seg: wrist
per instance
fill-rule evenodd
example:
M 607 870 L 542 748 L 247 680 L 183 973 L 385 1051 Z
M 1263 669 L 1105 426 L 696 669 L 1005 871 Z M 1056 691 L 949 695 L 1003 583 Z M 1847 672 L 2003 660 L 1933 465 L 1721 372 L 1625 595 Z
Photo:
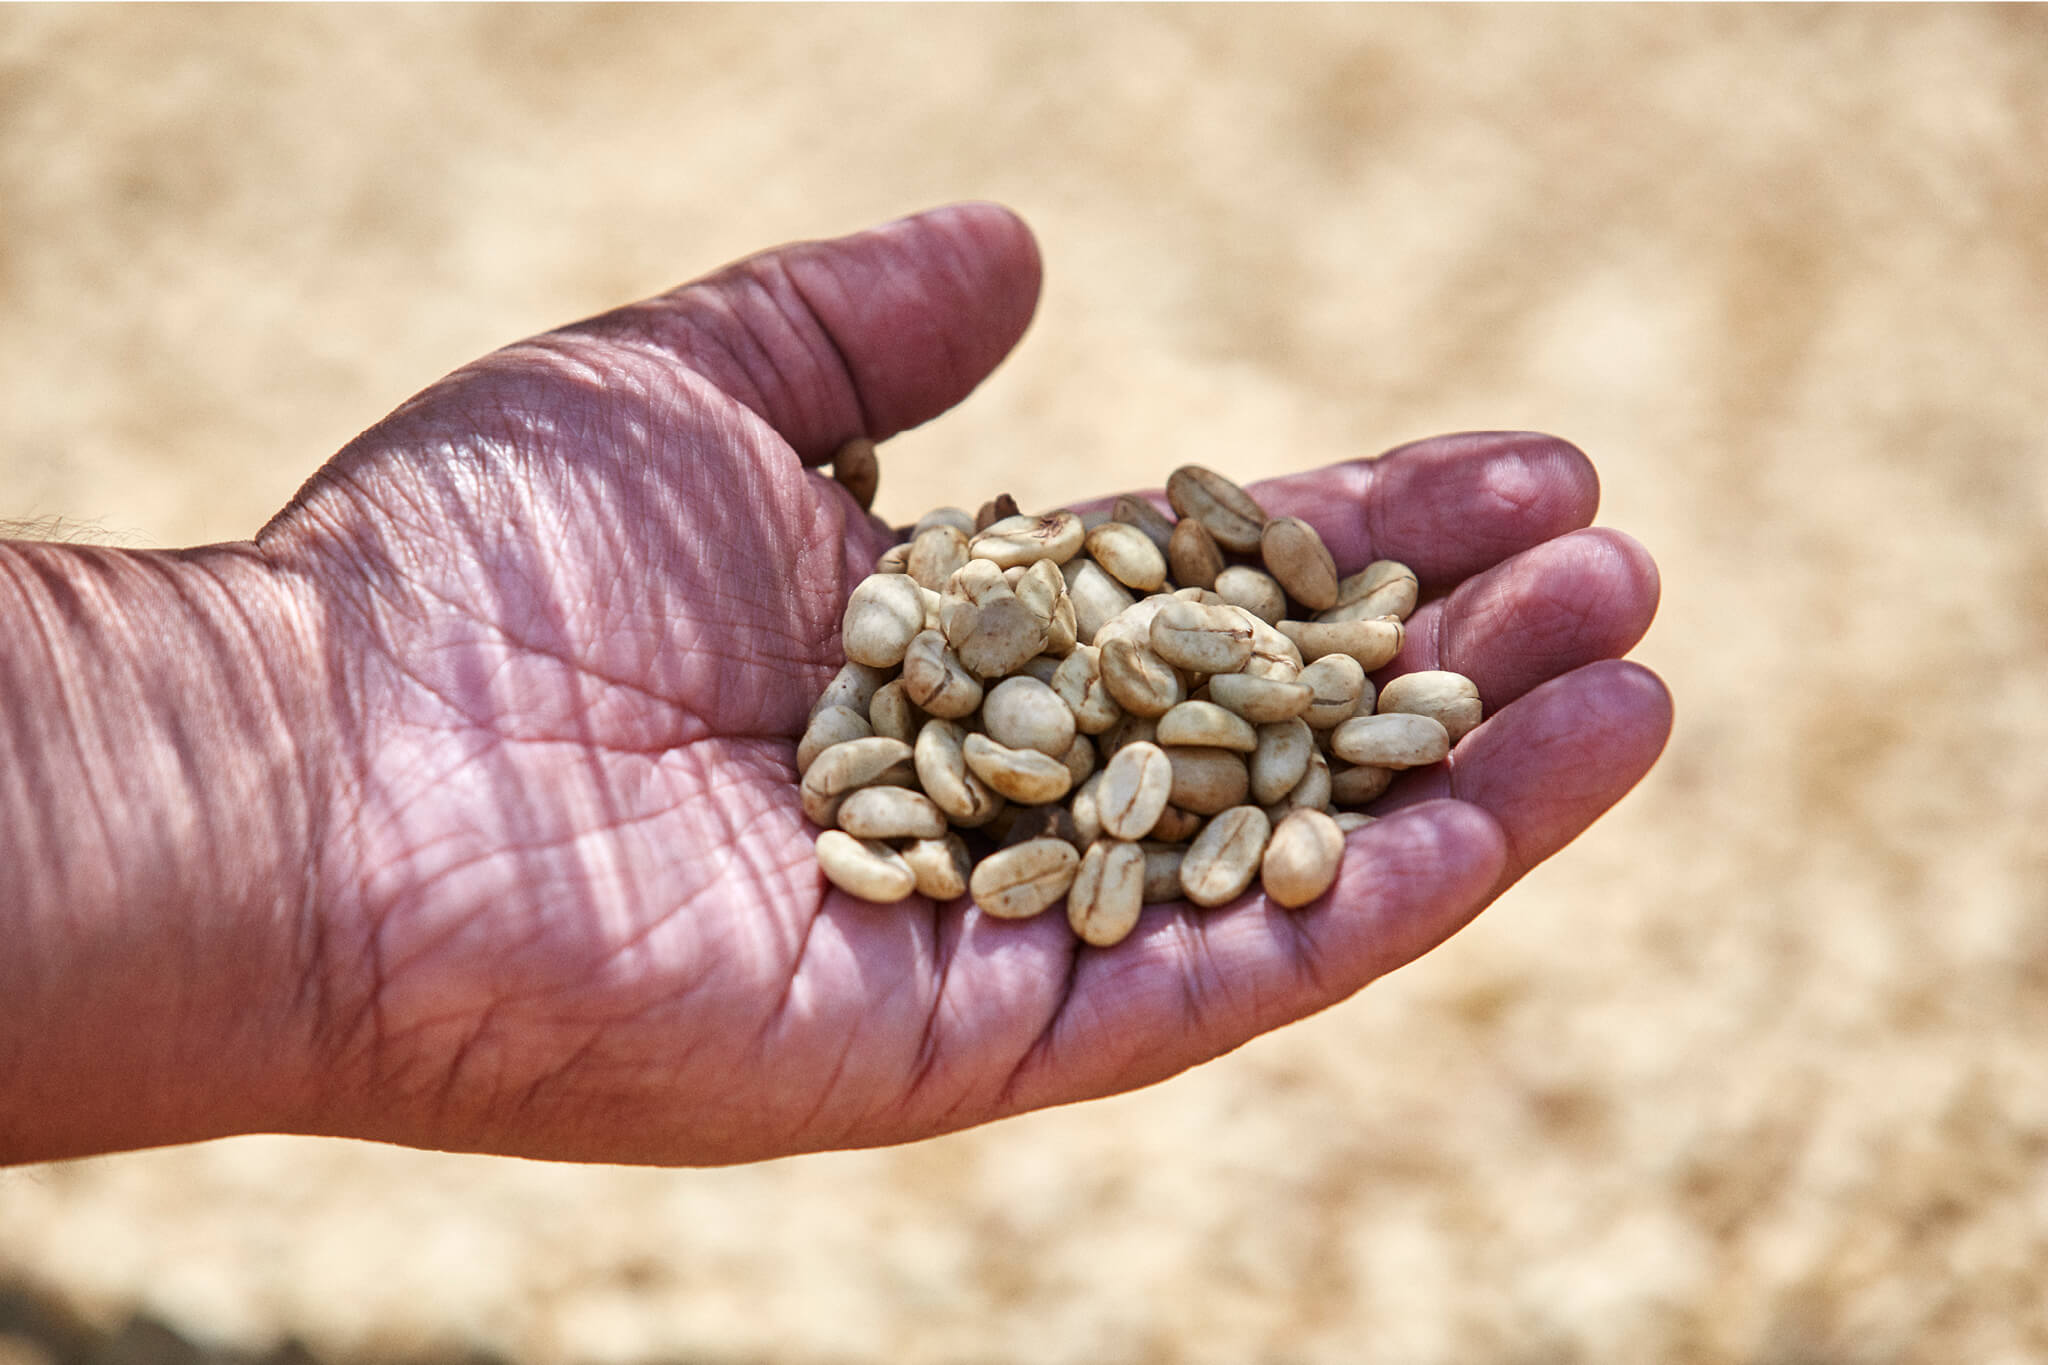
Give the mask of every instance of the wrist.
M 302 984 L 319 980 L 313 857 L 327 782 L 310 624 L 290 584 L 245 544 L 163 554 L 40 544 L 0 545 L 0 869 L 0 1160 L 34 1160 L 288 1126 L 307 1101 L 316 1005 Z

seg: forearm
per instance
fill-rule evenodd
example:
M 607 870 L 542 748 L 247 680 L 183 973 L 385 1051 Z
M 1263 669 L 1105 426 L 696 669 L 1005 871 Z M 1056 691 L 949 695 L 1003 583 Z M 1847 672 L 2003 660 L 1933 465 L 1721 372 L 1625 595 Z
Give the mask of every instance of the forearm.
M 277 579 L 246 545 L 166 554 L 0 541 L 0 1163 L 202 1138 L 276 1123 L 302 1101 L 308 1006 L 296 984 L 314 979 L 309 894 L 317 796 L 325 787 L 309 756 L 314 694 L 295 611 Z

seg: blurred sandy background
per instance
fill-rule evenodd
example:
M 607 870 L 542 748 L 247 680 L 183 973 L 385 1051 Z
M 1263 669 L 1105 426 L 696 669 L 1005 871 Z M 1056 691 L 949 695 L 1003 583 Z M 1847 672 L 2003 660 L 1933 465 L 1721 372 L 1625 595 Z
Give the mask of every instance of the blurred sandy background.
M 1665 607 L 1640 656 L 1671 682 L 1680 724 L 1664 763 L 1614 814 L 1445 949 L 1337 1009 L 1155 1090 L 908 1148 L 703 1172 L 581 1169 L 268 1137 L 0 1174 L 0 1362 L 489 1359 L 516 1365 L 1180 1362 L 1737 1362 L 1779 1365 L 2048 1361 L 2048 47 L 2042 8 L 209 10 L 5 8 L 0 28 L 0 515 L 142 546 L 247 536 L 329 452 L 418 387 L 491 346 L 671 285 L 751 250 L 969 196 L 1003 199 L 1035 223 L 1049 266 L 1042 311 L 1018 353 L 961 411 L 887 446 L 881 510 L 901 516 L 1010 488 L 1027 506 L 1159 479 L 1190 458 L 1250 479 L 1470 426 L 1544 428 L 1580 442 L 1604 472 L 1603 521 L 1644 539 L 1664 567 Z

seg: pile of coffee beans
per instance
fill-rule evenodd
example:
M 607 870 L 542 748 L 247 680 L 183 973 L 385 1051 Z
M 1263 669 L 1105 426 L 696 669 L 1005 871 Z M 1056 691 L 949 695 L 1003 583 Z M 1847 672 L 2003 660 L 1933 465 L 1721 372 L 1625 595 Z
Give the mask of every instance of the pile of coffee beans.
M 1372 818 L 1357 810 L 1382 794 L 1400 770 L 1436 763 L 1482 718 L 1476 685 L 1456 672 L 1409 672 L 1376 691 L 1368 675 L 1397 656 L 1419 586 L 1407 566 L 1383 559 L 1341 579 L 1320 534 L 1298 517 L 1270 517 L 1245 490 L 1216 472 L 1192 464 L 1173 471 L 1165 490 L 1175 518 L 1132 496 L 1089 518 L 1064 509 L 1026 516 L 1004 495 L 972 515 L 953 507 L 927 513 L 851 593 L 842 624 L 845 665 L 817 701 L 797 751 L 804 813 L 821 828 L 816 857 L 831 883 L 866 901 L 971 896 L 986 914 L 1013 919 L 1039 914 L 1064 899 L 1072 929 L 1089 944 L 1109 947 L 1130 933 L 1144 904 L 1184 900 L 1219 907 L 1259 883 L 1273 904 L 1300 908 L 1328 892 L 1341 866 L 1345 834 Z M 874 448 L 863 440 L 840 452 L 841 479 L 866 506 L 875 486 Z

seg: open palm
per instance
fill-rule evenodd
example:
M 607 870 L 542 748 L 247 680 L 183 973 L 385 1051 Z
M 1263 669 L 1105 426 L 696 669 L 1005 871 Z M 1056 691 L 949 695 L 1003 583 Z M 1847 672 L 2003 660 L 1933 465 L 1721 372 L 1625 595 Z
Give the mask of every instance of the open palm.
M 1656 573 L 1633 541 L 1586 527 L 1597 495 L 1590 466 L 1562 442 L 1516 435 L 1448 438 L 1254 489 L 1265 505 L 1316 523 L 1347 571 L 1374 557 L 1402 558 L 1440 595 L 1417 613 L 1399 670 L 1442 665 L 1475 677 L 1494 716 L 1447 764 L 1389 793 L 1383 821 L 1352 836 L 1336 890 L 1305 913 L 1277 911 L 1255 893 L 1221 912 L 1156 906 L 1115 950 L 1082 949 L 1057 914 L 1022 924 L 985 919 L 969 903 L 874 906 L 832 892 L 816 869 L 795 786 L 794 749 L 810 703 L 839 662 L 837 627 L 845 596 L 890 536 L 813 467 L 850 435 L 886 436 L 942 412 L 979 382 L 1023 332 L 1037 294 L 1038 260 L 1026 230 L 1002 210 L 974 206 L 753 258 L 690 287 L 499 352 L 425 391 L 337 456 L 258 540 L 306 600 L 334 684 L 330 808 L 318 872 L 320 1002 L 335 1077 L 323 1131 L 427 1145 L 572 1159 L 696 1164 L 909 1139 L 1157 1080 L 1330 1003 L 1434 945 L 1628 790 L 1662 747 L 1670 711 L 1654 677 L 1618 659 L 1655 610 Z

